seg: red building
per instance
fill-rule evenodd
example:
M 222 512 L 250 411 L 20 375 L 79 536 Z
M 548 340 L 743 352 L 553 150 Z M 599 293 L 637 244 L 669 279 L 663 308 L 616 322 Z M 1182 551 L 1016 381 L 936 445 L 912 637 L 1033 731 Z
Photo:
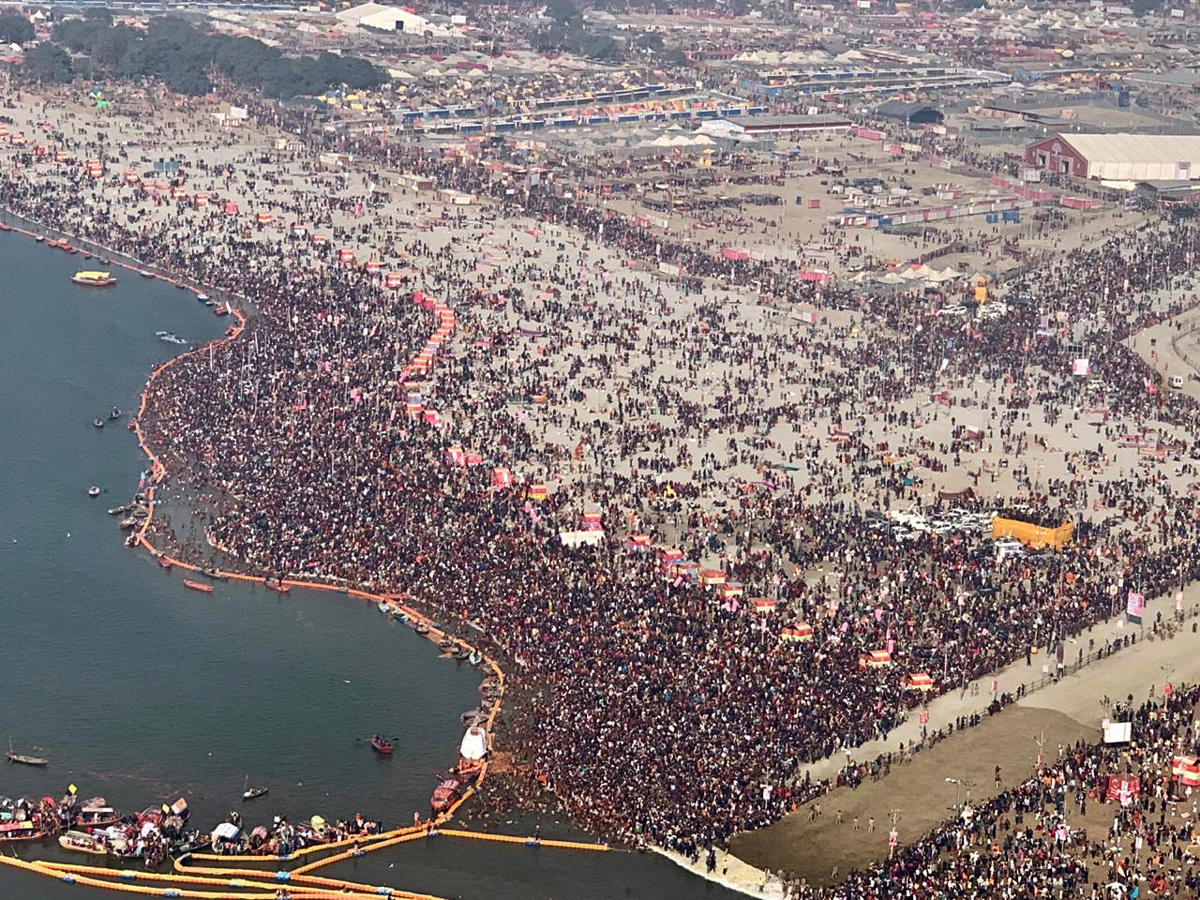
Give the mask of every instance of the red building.
M 1088 177 L 1088 164 L 1086 159 L 1070 145 L 1062 135 L 1056 135 L 1025 147 L 1025 162 L 1040 169 L 1083 178 Z

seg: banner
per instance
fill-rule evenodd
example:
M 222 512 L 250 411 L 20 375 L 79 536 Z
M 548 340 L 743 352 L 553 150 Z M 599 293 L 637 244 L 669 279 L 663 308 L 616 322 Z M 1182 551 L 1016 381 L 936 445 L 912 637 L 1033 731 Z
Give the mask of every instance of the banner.
M 1172 776 L 1178 778 L 1182 787 L 1200 787 L 1200 761 L 1195 756 L 1187 755 L 1178 755 L 1173 758 L 1172 765 Z
M 1140 593 L 1130 591 L 1128 595 L 1127 606 L 1127 621 L 1134 624 L 1141 624 L 1144 611 L 1145 603 L 1144 596 Z
M 1138 777 L 1127 775 L 1110 776 L 1107 792 L 1107 799 L 1118 801 L 1123 806 L 1129 806 L 1140 795 L 1140 782 Z

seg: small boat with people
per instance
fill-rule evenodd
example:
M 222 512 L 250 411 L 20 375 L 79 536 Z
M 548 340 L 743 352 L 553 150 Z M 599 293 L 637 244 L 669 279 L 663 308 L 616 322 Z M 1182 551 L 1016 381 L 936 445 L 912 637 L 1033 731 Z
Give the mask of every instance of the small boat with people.
M 89 271 L 77 271 L 71 280 L 76 284 L 94 287 L 105 287 L 115 285 L 118 280 L 107 271 Z
M 93 427 L 97 429 L 104 429 L 104 421 L 98 417 L 93 419 Z
M 281 594 L 289 593 L 291 589 L 288 585 L 284 584 L 282 580 L 267 578 L 264 581 L 264 586 Z
M 244 784 L 242 795 L 243 802 L 261 797 L 269 792 L 269 786 L 249 786 L 249 776 L 247 775 Z
M 109 416 L 109 420 L 116 420 L 120 418 L 121 412 L 119 408 L 115 406 L 111 410 Z
M 111 508 L 110 507 L 107 511 L 110 516 L 115 516 L 130 512 L 133 508 L 133 504 L 126 504 Z
M 87 854 L 104 856 L 108 854 L 108 847 L 102 839 L 81 831 L 71 830 L 59 836 L 58 843 L 63 849 Z
M 387 756 L 392 754 L 394 750 L 394 742 L 379 734 L 374 734 L 369 740 L 370 745 L 376 754 L 383 756 Z
M 178 345 L 184 345 L 189 344 L 187 340 L 180 337 L 172 332 L 165 332 L 157 335 L 162 342 Z
M 210 585 L 201 582 L 185 579 L 183 582 L 184 586 L 192 590 L 210 594 L 214 592 L 214 588 Z
M 203 568 L 199 570 L 199 574 L 212 580 L 217 580 L 221 581 L 226 580 L 227 576 L 218 569 L 214 568 Z
M 27 820 L 0 822 L 0 844 L 30 841 L 38 841 L 43 839 L 50 833 L 39 828 L 35 821 Z
M 77 828 L 102 828 L 117 824 L 121 819 L 120 812 L 107 804 L 106 798 L 98 797 L 87 801 L 79 811 L 76 821 Z
M 378 610 L 382 613 L 386 614 L 390 611 L 391 607 L 385 602 L 379 602 L 377 605 Z
M 7 762 L 15 764 L 19 764 L 37 767 L 44 767 L 48 765 L 49 761 L 47 758 L 37 757 L 30 755 L 14 753 L 11 737 L 8 744 L 10 744 L 7 756 Z
M 87 492 L 89 496 L 94 498 L 99 496 L 101 493 L 101 489 L 98 485 L 93 485 L 88 488 Z

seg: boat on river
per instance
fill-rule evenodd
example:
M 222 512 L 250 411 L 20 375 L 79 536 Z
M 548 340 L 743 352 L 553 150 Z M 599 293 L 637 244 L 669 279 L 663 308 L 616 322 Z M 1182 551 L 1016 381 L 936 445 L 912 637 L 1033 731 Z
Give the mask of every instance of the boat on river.
M 73 276 L 72 281 L 76 284 L 95 287 L 105 287 L 115 285 L 117 280 L 110 272 L 104 271 L 79 271 Z
M 103 798 L 94 798 L 85 802 L 87 803 L 80 809 L 75 825 L 80 828 L 102 828 L 117 824 L 121 819 L 120 813 L 112 807 L 107 805 L 107 801 Z
M 278 579 L 268 579 L 264 579 L 264 584 L 267 588 L 283 594 L 289 593 L 291 588 Z
M 455 779 L 445 779 L 435 788 L 431 800 L 431 809 L 436 814 L 440 814 L 450 809 L 460 798 L 461 783 Z
M 104 842 L 90 834 L 78 831 L 69 831 L 59 837 L 58 842 L 62 849 L 94 855 L 107 855 L 108 849 Z
M 43 767 L 48 765 L 49 761 L 48 759 L 29 755 L 14 753 L 12 742 L 10 737 L 10 744 L 7 759 L 9 763 L 20 764 L 39 767 Z
M 25 820 L 23 821 L 12 821 L 0 823 L 0 844 L 41 840 L 47 836 L 48 832 L 39 829 L 33 821 Z
M 249 786 L 249 777 L 247 774 L 242 795 L 243 802 L 261 797 L 269 793 L 269 786 Z
M 213 593 L 214 589 L 211 585 L 187 579 L 182 582 L 189 589 L 204 593 Z
M 386 756 L 392 754 L 394 749 L 394 745 L 392 741 L 378 734 L 371 737 L 369 742 L 372 748 L 377 754 Z

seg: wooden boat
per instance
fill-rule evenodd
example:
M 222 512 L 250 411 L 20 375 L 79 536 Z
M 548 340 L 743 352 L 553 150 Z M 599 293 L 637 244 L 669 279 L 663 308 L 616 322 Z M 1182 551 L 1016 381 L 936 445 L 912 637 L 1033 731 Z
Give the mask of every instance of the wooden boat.
M 186 579 L 182 582 L 187 588 L 204 593 L 214 593 L 214 588 L 210 585 Z
M 166 557 L 160 554 L 157 558 L 158 564 L 163 568 L 168 570 L 172 568 L 173 564 L 171 560 Z
M 460 798 L 460 781 L 453 779 L 445 779 L 434 790 L 431 800 L 431 808 L 436 815 L 445 812 Z
M 47 832 L 40 830 L 31 820 L 0 823 L 0 844 L 17 842 L 41 840 L 47 836 Z
M 376 734 L 371 737 L 369 742 L 373 750 L 380 755 L 392 755 L 394 748 L 394 743 L 381 735 Z
M 107 806 L 102 797 L 98 798 L 82 808 L 76 821 L 76 825 L 81 828 L 102 828 L 117 824 L 122 817 L 114 808 Z
M 210 568 L 200 569 L 198 573 L 207 578 L 214 580 L 226 580 L 226 576 L 219 570 Z
M 11 737 L 10 738 L 10 746 L 7 755 L 7 759 L 9 763 L 20 764 L 39 767 L 48 766 L 49 760 L 44 758 L 15 753 L 13 749 Z
M 267 588 L 282 594 L 290 593 L 291 587 L 278 580 L 264 579 L 264 584 Z
M 69 831 L 59 837 L 58 842 L 63 849 L 95 855 L 107 855 L 107 847 L 102 841 L 87 833 L 76 831 Z
M 244 786 L 242 797 L 243 801 L 251 800 L 266 795 L 269 791 L 269 786 L 258 786 L 254 787 L 250 786 L 248 780 L 249 776 L 247 774 Z
M 14 753 L 10 751 L 7 754 L 7 760 L 11 763 L 20 764 L 38 767 L 46 767 L 50 761 L 46 758 L 36 757 L 28 755 Z

